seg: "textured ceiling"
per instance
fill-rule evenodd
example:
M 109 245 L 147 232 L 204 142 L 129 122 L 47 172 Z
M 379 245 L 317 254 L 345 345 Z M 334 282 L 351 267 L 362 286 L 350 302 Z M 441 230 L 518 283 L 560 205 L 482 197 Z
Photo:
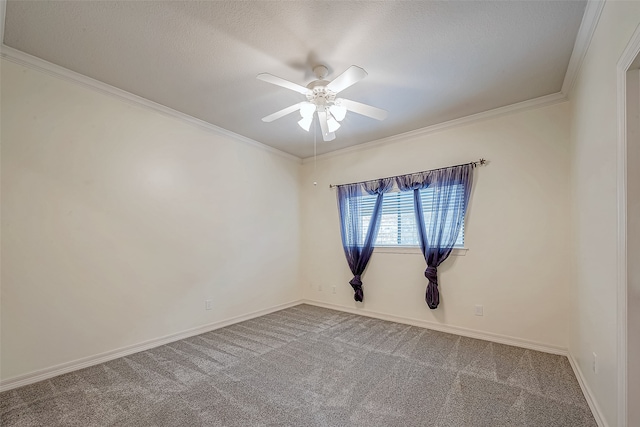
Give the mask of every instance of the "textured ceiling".
M 342 92 L 341 96 L 388 110 L 388 117 L 383 123 L 349 112 L 333 142 L 325 142 L 318 136 L 318 154 L 413 130 L 560 91 L 587 1 L 404 1 L 400 2 L 246 1 L 8 1 L 3 44 L 303 158 L 313 155 L 313 135 L 297 127 L 298 113 L 266 124 L 260 118 L 304 99 L 303 95 L 257 80 L 255 75 L 265 72 L 305 85 L 314 79 L 311 66 L 324 63 L 329 69 L 329 81 L 351 65 L 359 65 L 369 73 L 368 77 Z

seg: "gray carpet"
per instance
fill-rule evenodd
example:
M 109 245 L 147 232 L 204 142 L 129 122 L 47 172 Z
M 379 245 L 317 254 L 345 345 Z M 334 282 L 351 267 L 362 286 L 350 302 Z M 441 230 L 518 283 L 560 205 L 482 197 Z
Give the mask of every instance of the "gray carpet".
M 563 357 L 419 328 L 306 305 L 301 305 L 285 310 L 0 394 L 0 423 L 4 426 L 426 426 L 510 426 L 563 427 L 596 425 L 567 359 Z

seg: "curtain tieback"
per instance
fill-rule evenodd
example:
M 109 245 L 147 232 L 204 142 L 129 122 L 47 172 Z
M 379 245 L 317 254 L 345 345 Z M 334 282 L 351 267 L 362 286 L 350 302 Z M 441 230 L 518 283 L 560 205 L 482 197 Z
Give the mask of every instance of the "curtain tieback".
M 424 273 L 426 277 L 429 281 L 426 292 L 426 302 L 430 309 L 434 309 L 438 307 L 439 303 L 438 278 L 437 280 L 437 267 L 428 266 Z
M 433 282 L 437 285 L 438 282 L 437 277 L 437 267 L 428 266 L 425 271 L 424 276 L 430 281 L 428 282 Z
M 352 287 L 354 290 L 354 300 L 358 302 L 362 302 L 363 300 L 363 294 L 361 276 L 359 275 L 355 275 L 350 281 L 349 283 Z

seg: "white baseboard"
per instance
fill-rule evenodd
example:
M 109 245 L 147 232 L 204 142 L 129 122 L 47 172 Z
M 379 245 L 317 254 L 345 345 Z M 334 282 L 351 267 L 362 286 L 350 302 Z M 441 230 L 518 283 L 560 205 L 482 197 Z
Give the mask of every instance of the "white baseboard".
M 103 363 L 139 352 L 204 333 L 284 309 L 301 304 L 300 299 L 254 312 L 179 332 L 110 351 L 82 358 L 47 368 L 0 381 L 0 392 L 5 391 L 34 383 L 77 370 Z
M 578 363 L 570 352 L 568 352 L 567 356 L 584 396 L 599 427 L 609 427 L 596 400 L 595 399 L 591 390 L 586 381 Z
M 415 326 L 447 333 L 509 345 L 558 355 L 567 356 L 568 352 L 566 348 L 546 344 L 514 337 L 497 334 L 460 327 L 448 325 L 444 325 L 434 322 L 404 317 L 371 311 L 364 309 L 360 309 L 305 299 L 300 302 L 307 304 L 360 315 L 393 322 Z
M 465 328 L 447 325 L 443 325 L 433 322 L 381 313 L 371 311 L 364 309 L 359 309 L 328 303 L 304 299 L 302 303 L 355 314 L 378 319 L 430 329 L 462 336 L 484 340 L 543 352 L 565 356 L 567 357 L 595 420 L 599 427 L 609 427 L 604 418 L 602 412 L 589 387 L 586 382 L 578 364 L 568 349 L 513 337 Z
M 560 355 L 567 356 L 581 389 L 599 427 L 609 427 L 589 387 L 586 382 L 578 364 L 570 353 L 566 349 L 523 339 L 464 328 L 404 317 L 316 301 L 304 299 L 289 302 L 254 312 L 194 328 L 118 349 L 79 359 L 8 379 L 0 382 L 0 392 L 9 390 L 34 383 L 77 370 L 96 365 L 176 341 L 194 336 L 301 304 L 307 304 L 383 320 L 425 328 L 458 335 Z

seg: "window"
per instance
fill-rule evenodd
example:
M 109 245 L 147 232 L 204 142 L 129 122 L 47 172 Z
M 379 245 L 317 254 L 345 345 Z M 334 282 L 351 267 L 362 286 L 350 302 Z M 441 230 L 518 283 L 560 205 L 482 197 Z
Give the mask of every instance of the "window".
M 384 193 L 379 232 L 374 246 L 378 247 L 391 246 L 419 246 L 419 241 L 414 210 L 413 191 L 397 192 Z M 378 195 L 364 195 L 361 200 L 361 214 L 360 218 L 361 242 L 364 241 L 377 196 Z M 434 191 L 433 187 L 420 190 L 426 227 L 429 228 L 433 210 Z M 464 248 L 464 221 L 454 247 L 459 248 Z M 464 189 L 462 184 L 454 185 L 454 198 L 464 198 Z M 451 227 L 451 217 L 445 224 L 445 227 Z

